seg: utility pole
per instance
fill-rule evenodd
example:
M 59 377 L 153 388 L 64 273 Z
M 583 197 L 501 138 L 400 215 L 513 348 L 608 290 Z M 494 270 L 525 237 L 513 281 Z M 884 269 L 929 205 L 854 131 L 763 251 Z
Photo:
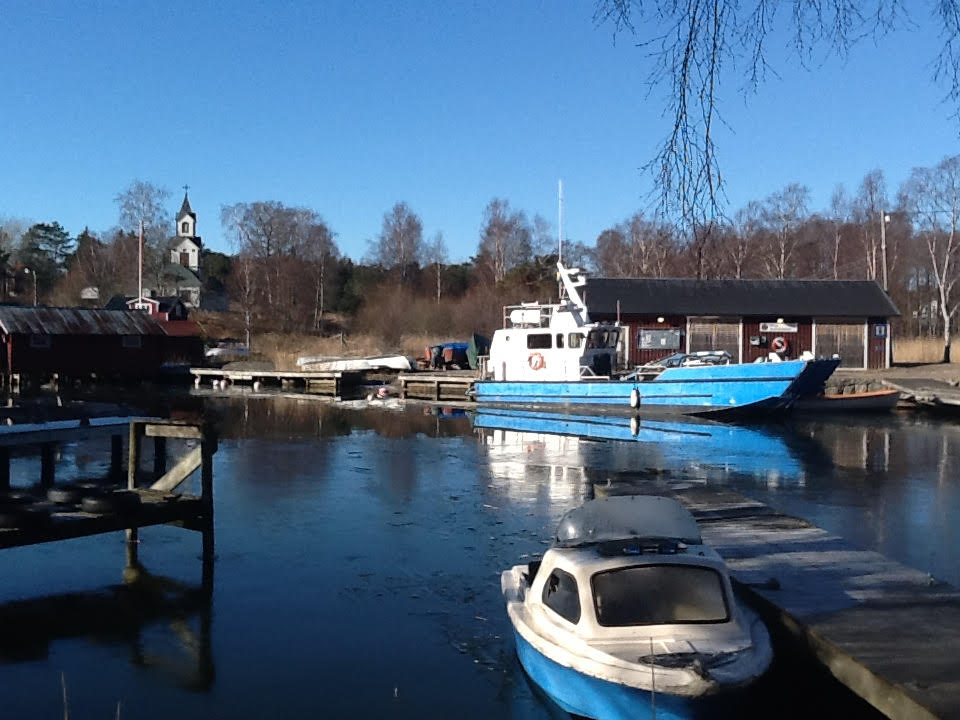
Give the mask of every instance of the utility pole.
M 886 248 L 886 235 L 885 228 L 886 224 L 889 220 L 889 217 L 884 210 L 880 210 L 881 247 L 882 281 L 883 290 L 887 293 L 888 287 L 887 251 Z

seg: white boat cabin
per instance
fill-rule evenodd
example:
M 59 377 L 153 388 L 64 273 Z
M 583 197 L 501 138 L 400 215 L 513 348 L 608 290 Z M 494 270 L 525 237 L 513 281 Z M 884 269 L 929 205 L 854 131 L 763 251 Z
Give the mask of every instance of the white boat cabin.
M 690 513 L 672 498 L 633 496 L 593 500 L 565 515 L 558 528 L 556 540 L 541 560 L 513 568 L 501 577 L 513 623 L 526 637 L 557 662 L 606 679 L 633 685 L 649 681 L 652 664 L 657 666 L 656 688 L 686 696 L 711 692 L 711 684 L 737 683 L 757 677 L 770 663 L 771 652 L 765 630 L 753 614 L 745 611 L 736 601 L 725 563 L 713 548 L 702 544 L 699 530 Z
M 577 381 L 594 377 L 608 377 L 613 373 L 622 328 L 616 325 L 590 322 L 587 310 L 577 290 L 586 283 L 579 269 L 568 269 L 558 262 L 559 276 L 562 282 L 561 301 L 557 304 L 528 303 L 504 308 L 504 328 L 494 331 L 486 367 L 486 379 L 498 381 Z

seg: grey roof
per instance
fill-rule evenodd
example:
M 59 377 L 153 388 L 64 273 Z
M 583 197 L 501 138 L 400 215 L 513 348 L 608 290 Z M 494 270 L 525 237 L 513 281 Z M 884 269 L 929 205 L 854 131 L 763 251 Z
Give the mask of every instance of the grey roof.
M 899 311 L 876 281 L 780 280 L 750 280 L 640 279 L 588 278 L 584 295 L 588 310 L 595 315 L 611 316 L 616 314 L 619 299 L 621 314 L 655 315 L 664 314 L 698 316 L 738 316 L 867 317 L 886 317 L 899 316 Z
M 177 263 L 167 263 L 163 271 L 163 279 L 166 281 L 174 281 L 178 287 L 201 287 L 201 282 L 195 273 L 189 269 Z
M 0 329 L 7 334 L 64 335 L 164 335 L 161 325 L 145 313 L 126 310 L 115 310 L 74 308 L 17 306 L 0 306 Z

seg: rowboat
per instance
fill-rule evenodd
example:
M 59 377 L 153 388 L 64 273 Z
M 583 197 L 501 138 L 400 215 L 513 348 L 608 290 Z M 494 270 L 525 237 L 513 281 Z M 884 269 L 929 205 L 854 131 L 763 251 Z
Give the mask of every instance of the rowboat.
M 794 404 L 794 410 L 816 412 L 881 412 L 893 410 L 898 404 L 901 392 L 895 389 L 882 389 L 880 390 L 850 393 L 825 393 L 816 396 L 799 398 Z

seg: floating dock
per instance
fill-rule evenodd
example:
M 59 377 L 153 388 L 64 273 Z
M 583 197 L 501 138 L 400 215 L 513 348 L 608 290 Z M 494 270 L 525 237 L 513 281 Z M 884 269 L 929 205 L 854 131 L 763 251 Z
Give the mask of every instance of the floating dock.
M 723 556 L 740 588 L 754 601 L 769 624 L 784 629 L 815 656 L 836 678 L 889 718 L 960 719 L 960 591 L 926 574 L 893 561 L 876 552 L 859 549 L 835 535 L 742 496 L 712 489 L 678 491 L 675 496 L 694 513 L 704 538 Z

